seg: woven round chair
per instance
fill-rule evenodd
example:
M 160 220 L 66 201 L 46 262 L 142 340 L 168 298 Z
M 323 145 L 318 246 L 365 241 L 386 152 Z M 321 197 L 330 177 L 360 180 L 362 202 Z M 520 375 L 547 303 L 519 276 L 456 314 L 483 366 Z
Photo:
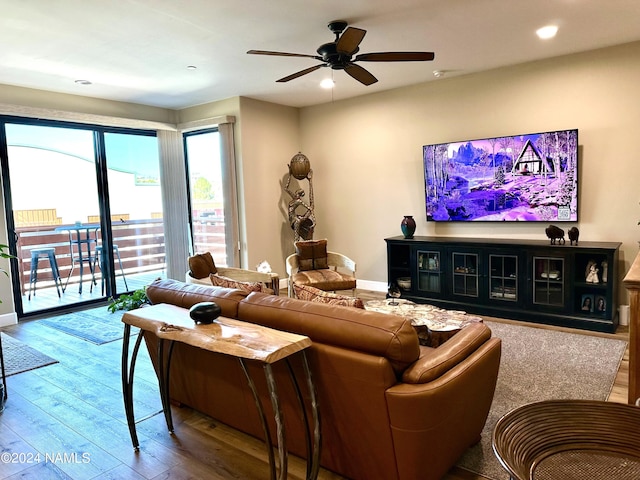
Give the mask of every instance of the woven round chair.
M 517 408 L 503 416 L 496 424 L 493 434 L 493 449 L 498 459 L 513 480 L 574 480 L 597 479 L 636 480 L 640 478 L 640 408 L 632 405 L 600 401 L 578 400 L 549 400 L 530 404 Z

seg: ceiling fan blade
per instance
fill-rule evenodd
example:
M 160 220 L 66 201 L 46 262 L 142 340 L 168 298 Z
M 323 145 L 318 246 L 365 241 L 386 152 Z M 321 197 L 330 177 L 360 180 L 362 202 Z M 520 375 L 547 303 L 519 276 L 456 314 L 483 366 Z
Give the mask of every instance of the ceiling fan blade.
M 348 27 L 342 34 L 337 42 L 336 47 L 337 52 L 344 54 L 351 55 L 357 51 L 359 45 L 363 39 L 366 34 L 366 30 L 361 29 L 353 27 Z
M 435 56 L 434 52 L 380 52 L 378 53 L 368 53 L 357 55 L 353 61 L 362 61 L 385 62 L 423 61 L 429 61 L 434 60 Z
M 267 55 L 276 56 L 299 57 L 318 59 L 316 60 L 322 60 L 322 58 L 316 55 L 298 54 L 294 53 L 278 52 L 272 51 L 254 50 L 250 50 L 246 52 L 248 54 Z
M 324 66 L 326 66 L 325 64 L 321 64 L 303 70 L 282 78 L 276 81 L 277 82 L 287 82 L 294 79 L 312 72 Z
M 361 66 L 350 63 L 343 70 L 348 74 L 356 80 L 367 86 L 377 82 L 378 80 L 368 71 Z

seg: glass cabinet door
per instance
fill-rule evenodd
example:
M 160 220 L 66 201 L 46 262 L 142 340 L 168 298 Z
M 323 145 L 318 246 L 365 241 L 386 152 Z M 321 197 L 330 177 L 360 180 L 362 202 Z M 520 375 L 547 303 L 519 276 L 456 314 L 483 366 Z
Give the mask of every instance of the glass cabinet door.
M 441 293 L 441 263 L 440 252 L 436 251 L 417 251 L 418 283 L 418 290 L 433 293 Z
M 543 305 L 564 307 L 564 259 L 555 257 L 541 257 L 533 256 L 534 277 L 533 294 L 533 303 Z
M 518 290 L 517 286 L 518 280 L 518 257 L 514 255 L 497 255 L 491 254 L 489 257 L 489 270 L 490 290 L 489 294 L 491 299 L 495 299 L 514 302 L 518 302 Z
M 462 253 L 454 252 L 452 255 L 453 277 L 453 294 L 460 295 L 478 297 L 478 254 L 468 253 Z

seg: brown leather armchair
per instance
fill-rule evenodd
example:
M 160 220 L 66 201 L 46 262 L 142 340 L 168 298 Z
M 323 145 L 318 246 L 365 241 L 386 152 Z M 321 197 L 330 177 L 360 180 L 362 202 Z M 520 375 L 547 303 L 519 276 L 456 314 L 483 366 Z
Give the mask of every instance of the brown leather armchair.
M 326 252 L 327 256 L 327 268 L 304 270 L 300 269 L 300 258 L 298 254 L 293 254 L 287 257 L 286 262 L 286 269 L 288 277 L 288 293 L 289 297 L 295 297 L 293 290 L 293 284 L 304 285 L 308 285 L 326 291 L 352 290 L 352 296 L 356 296 L 356 262 L 345 255 L 335 252 Z

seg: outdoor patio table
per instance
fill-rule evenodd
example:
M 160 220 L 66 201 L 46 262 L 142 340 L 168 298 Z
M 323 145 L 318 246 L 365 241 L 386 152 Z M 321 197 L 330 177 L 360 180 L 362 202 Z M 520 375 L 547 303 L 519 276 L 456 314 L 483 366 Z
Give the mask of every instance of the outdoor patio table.
M 82 294 L 82 290 L 84 267 L 84 262 L 88 263 L 91 274 L 91 288 L 96 284 L 94 270 L 94 258 L 92 251 L 96 242 L 96 232 L 100 225 L 95 223 L 85 224 L 78 222 L 74 224 L 57 227 L 53 231 L 60 232 L 67 232 L 69 236 L 69 246 L 72 265 L 64 286 L 62 290 L 65 291 L 75 268 L 76 262 L 79 262 L 80 281 L 78 293 Z M 77 252 L 74 251 L 74 245 L 77 249 Z M 86 252 L 82 252 L 84 247 Z

